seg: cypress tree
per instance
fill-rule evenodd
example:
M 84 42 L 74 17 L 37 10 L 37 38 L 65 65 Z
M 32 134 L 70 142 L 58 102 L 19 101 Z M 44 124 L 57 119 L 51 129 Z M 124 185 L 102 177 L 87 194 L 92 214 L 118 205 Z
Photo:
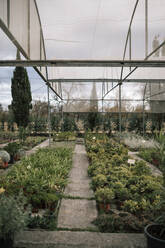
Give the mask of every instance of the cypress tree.
M 31 101 L 32 101 L 30 85 L 27 72 L 25 68 L 21 67 L 16 67 L 13 74 L 11 91 L 12 93 L 12 104 L 11 104 L 15 122 L 17 123 L 18 127 L 21 127 L 26 128 L 29 122 L 29 112 L 32 107 Z M 19 59 L 18 54 L 17 52 L 17 59 Z

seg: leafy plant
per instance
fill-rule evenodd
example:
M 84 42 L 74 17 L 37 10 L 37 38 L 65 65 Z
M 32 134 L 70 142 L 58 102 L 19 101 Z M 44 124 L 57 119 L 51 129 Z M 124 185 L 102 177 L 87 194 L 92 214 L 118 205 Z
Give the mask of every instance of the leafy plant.
M 25 228 L 28 222 L 29 210 L 29 208 L 27 208 L 26 201 L 21 192 L 17 197 L 15 196 L 6 196 L 4 193 L 0 195 L 0 238 L 6 239 L 11 238 L 13 239 L 15 233 Z M 25 207 L 26 205 L 26 209 Z
M 57 217 L 55 213 L 50 211 L 49 209 L 48 211 L 47 211 L 42 215 L 38 215 L 40 214 L 33 215 L 31 214 L 29 218 L 28 227 L 34 229 L 38 228 L 42 229 L 51 230 L 56 230 L 57 226 Z
M 6 146 L 4 148 L 10 155 L 11 156 L 15 156 L 19 149 L 20 149 L 20 145 L 18 143 L 14 142 L 10 143 Z
M 105 203 L 109 203 L 114 199 L 115 195 L 112 189 L 108 188 L 109 187 L 106 187 L 102 188 L 98 188 L 95 193 L 95 196 L 98 202 Z
M 67 182 L 67 178 L 72 164 L 72 150 L 64 148 L 46 148 L 37 151 L 36 153 L 28 157 L 24 157 L 17 166 L 11 168 L 7 175 L 0 178 L 0 185 L 5 188 L 7 194 L 16 195 L 22 189 L 24 193 L 28 200 L 28 202 L 32 204 L 33 209 L 40 208 L 55 208 L 58 200 L 63 189 Z
M 8 152 L 4 150 L 0 150 L 0 158 L 1 158 L 3 162 L 9 162 L 10 158 L 10 156 Z

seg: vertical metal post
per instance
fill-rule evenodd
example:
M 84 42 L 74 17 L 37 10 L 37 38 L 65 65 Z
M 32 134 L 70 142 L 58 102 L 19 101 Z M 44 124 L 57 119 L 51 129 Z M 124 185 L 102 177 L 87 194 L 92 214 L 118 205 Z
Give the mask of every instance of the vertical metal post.
M 145 0 L 145 57 L 149 56 L 148 55 L 148 0 Z
M 132 40 L 131 37 L 132 39 L 131 34 L 131 29 L 130 27 L 129 38 L 129 58 L 131 61 L 132 57 Z M 131 72 L 131 68 L 130 66 L 130 70 Z
M 122 122 L 121 113 L 121 84 L 119 84 L 119 131 L 121 135 L 121 120 Z
M 147 83 L 146 83 L 144 88 L 143 97 L 143 137 L 145 133 L 145 97 L 146 93 Z
M 9 29 L 10 27 L 10 0 L 7 0 L 7 23 Z
M 144 105 L 145 100 L 143 98 L 143 137 L 145 134 L 145 103 Z
M 102 132 L 104 129 L 104 124 L 103 111 L 103 98 L 104 90 L 103 86 L 105 86 L 103 81 L 102 84 L 102 125 L 103 129 Z
M 49 139 L 49 147 L 51 143 L 51 130 L 50 117 L 50 105 L 49 92 L 49 87 L 47 84 L 47 88 L 48 100 L 48 125 Z
M 30 1 L 28 1 L 27 5 L 28 3 L 28 55 L 30 59 Z

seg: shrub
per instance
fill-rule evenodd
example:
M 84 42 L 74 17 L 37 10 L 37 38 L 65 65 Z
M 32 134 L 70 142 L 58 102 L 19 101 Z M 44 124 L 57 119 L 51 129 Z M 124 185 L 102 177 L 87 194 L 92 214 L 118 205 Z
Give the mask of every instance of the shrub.
M 135 164 L 132 168 L 132 169 L 133 174 L 135 174 L 139 176 L 144 175 L 151 175 L 151 171 L 150 167 L 146 165 L 146 163 L 142 160 L 137 160 L 136 162 L 135 160 Z
M 4 193 L 0 195 L 0 238 L 4 238 L 5 239 L 9 238 L 13 238 L 14 234 L 24 228 L 25 228 L 28 222 L 29 210 L 26 205 L 26 203 L 26 201 L 21 192 L 17 197 L 11 196 L 6 196 Z M 26 206 L 26 210 L 25 207 L 25 205 Z
M 101 203 L 109 203 L 114 199 L 115 195 L 112 189 L 108 188 L 109 187 L 105 187 L 103 188 L 98 188 L 95 193 L 96 200 Z
M 14 142 L 10 143 L 6 146 L 4 148 L 10 155 L 11 156 L 15 156 L 19 149 L 20 149 L 20 145 L 18 143 Z

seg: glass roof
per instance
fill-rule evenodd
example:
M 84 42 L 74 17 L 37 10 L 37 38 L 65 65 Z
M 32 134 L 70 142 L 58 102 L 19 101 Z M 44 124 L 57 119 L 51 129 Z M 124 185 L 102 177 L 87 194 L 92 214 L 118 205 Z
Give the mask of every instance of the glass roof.
M 165 25 L 165 1 L 163 0 L 106 0 L 42 0 L 16 0 L 10 1 L 9 7 L 6 0 L 0 0 L 0 24 L 4 31 L 22 53 L 26 59 L 32 59 L 43 60 L 46 58 L 50 60 L 63 59 L 91 59 L 96 60 L 100 59 L 105 60 L 165 60 L 165 33 L 164 29 Z M 122 91 L 122 98 L 133 98 L 135 95 L 142 100 L 144 96 L 140 93 L 145 90 L 145 80 L 165 80 L 165 72 L 164 68 L 124 68 L 106 67 L 49 67 L 47 76 L 45 68 L 38 68 L 44 77 L 55 80 L 55 83 L 50 83 L 53 89 L 64 99 L 95 99 L 92 95 L 93 87 L 95 87 L 97 94 L 97 99 L 116 99 L 118 94 L 118 88 L 112 89 L 118 84 L 117 80 L 128 78 L 132 83 L 123 82 Z M 57 79 L 84 79 L 84 82 L 67 82 L 57 83 Z M 85 79 L 98 79 L 99 77 L 103 80 L 94 84 L 90 82 L 85 81 Z M 103 79 L 112 79 L 108 84 Z M 141 80 L 139 83 L 135 82 L 136 79 Z

